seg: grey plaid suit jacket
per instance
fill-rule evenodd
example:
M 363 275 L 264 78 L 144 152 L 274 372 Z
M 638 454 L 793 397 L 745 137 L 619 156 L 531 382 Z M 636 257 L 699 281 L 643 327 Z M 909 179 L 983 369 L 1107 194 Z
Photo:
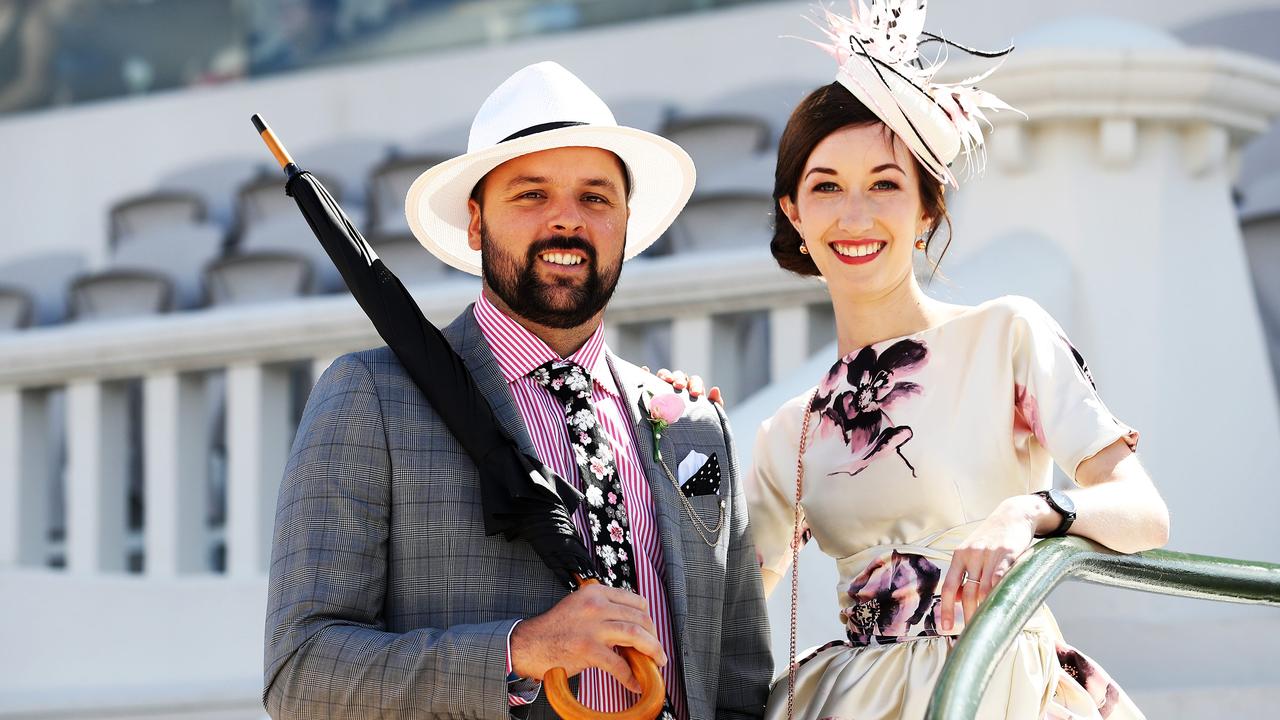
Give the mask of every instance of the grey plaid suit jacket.
M 325 372 L 311 393 L 279 491 L 271 562 L 266 630 L 264 703 L 273 718 L 509 718 L 505 657 L 509 632 L 517 620 L 547 611 L 566 594 L 528 545 L 485 536 L 478 478 L 473 464 L 387 347 L 342 356 Z M 724 474 L 720 493 L 729 503 L 717 546 L 709 547 L 697 534 L 671 482 L 652 459 L 652 435 L 635 402 L 642 387 L 669 392 L 668 385 L 628 363 L 609 356 L 610 367 L 633 412 L 635 435 L 655 502 L 673 630 L 680 647 L 671 660 L 681 664 L 691 719 L 761 717 L 772 670 L 765 611 L 754 548 L 746 532 L 746 506 L 731 438 L 721 408 L 705 401 L 697 403 L 663 435 L 663 455 L 672 469 L 691 450 L 718 454 Z M 443 332 L 465 361 L 504 427 L 526 452 L 535 453 L 527 429 L 469 307 Z M 718 497 L 692 497 L 693 508 L 711 526 L 718 516 Z M 543 695 L 525 710 L 533 718 L 555 718 Z

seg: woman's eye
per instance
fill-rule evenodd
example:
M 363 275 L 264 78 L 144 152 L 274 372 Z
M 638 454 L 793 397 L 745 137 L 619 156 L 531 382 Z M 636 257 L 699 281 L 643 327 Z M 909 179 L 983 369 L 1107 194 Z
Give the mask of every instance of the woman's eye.
M 813 192 L 834 192 L 839 190 L 839 186 L 833 182 L 828 181 L 817 184 L 813 188 Z
M 899 189 L 899 185 L 895 182 L 890 180 L 880 180 L 873 184 L 872 188 L 879 190 L 894 190 Z

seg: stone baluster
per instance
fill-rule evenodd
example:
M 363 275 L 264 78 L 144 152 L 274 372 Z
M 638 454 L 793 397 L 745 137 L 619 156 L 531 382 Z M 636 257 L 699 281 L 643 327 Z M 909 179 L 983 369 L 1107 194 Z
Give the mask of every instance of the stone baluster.
M 206 455 L 209 427 L 204 400 L 203 377 L 168 371 L 155 372 L 144 379 L 145 570 L 148 574 L 163 577 L 200 571 L 205 567 L 206 483 L 207 470 Z
M 0 388 L 0 567 L 43 565 L 49 493 L 46 484 L 51 478 L 49 443 L 50 432 L 46 392 L 25 390 L 17 387 Z
M 242 361 L 229 366 L 227 372 L 227 439 L 228 449 L 227 528 L 227 573 L 237 577 L 256 577 L 267 571 L 277 492 L 291 442 L 292 423 L 289 414 L 289 378 L 287 370 L 253 361 Z
M 125 546 L 126 503 L 125 481 L 128 416 L 124 383 L 79 378 L 69 383 L 67 394 L 67 437 L 68 471 L 66 537 L 67 568 L 74 573 L 91 573 L 125 570 Z

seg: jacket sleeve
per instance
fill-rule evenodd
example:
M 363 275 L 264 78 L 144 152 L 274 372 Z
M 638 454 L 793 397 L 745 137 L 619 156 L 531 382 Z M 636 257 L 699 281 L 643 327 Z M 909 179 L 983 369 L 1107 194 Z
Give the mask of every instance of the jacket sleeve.
M 748 528 L 748 511 L 731 431 L 723 410 L 716 406 L 723 430 L 729 462 L 729 475 L 732 491 L 729 518 L 729 545 L 726 565 L 724 603 L 722 621 L 721 656 L 716 715 L 718 719 L 759 718 L 763 716 L 773 670 L 768 619 L 756 553 Z
M 265 639 L 264 704 L 273 718 L 364 718 L 373 713 L 382 718 L 438 717 L 507 719 L 509 715 L 506 669 L 507 636 L 517 619 L 388 633 L 382 614 L 388 579 L 388 537 L 392 491 L 392 469 L 378 394 L 369 369 L 357 355 L 346 355 L 334 363 L 312 390 L 279 491 L 270 570 Z

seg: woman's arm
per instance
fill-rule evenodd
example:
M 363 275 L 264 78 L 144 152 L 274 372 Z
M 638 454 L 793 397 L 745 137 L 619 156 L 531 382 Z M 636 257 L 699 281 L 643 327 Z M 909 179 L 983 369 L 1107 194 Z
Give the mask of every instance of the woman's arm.
M 1161 546 L 1168 540 L 1169 518 L 1167 507 L 1125 439 L 1119 439 L 1094 456 L 1080 463 L 1075 480 L 1080 487 L 1066 491 L 1075 504 L 1077 516 L 1068 533 L 1088 538 L 1120 552 L 1132 553 Z M 944 631 L 953 628 L 954 602 L 960 600 L 966 622 L 1007 573 L 1017 559 L 1034 541 L 1035 536 L 1051 532 L 1059 525 L 1062 517 L 1037 495 L 1019 495 L 1005 499 L 955 552 L 941 592 L 941 623 Z

